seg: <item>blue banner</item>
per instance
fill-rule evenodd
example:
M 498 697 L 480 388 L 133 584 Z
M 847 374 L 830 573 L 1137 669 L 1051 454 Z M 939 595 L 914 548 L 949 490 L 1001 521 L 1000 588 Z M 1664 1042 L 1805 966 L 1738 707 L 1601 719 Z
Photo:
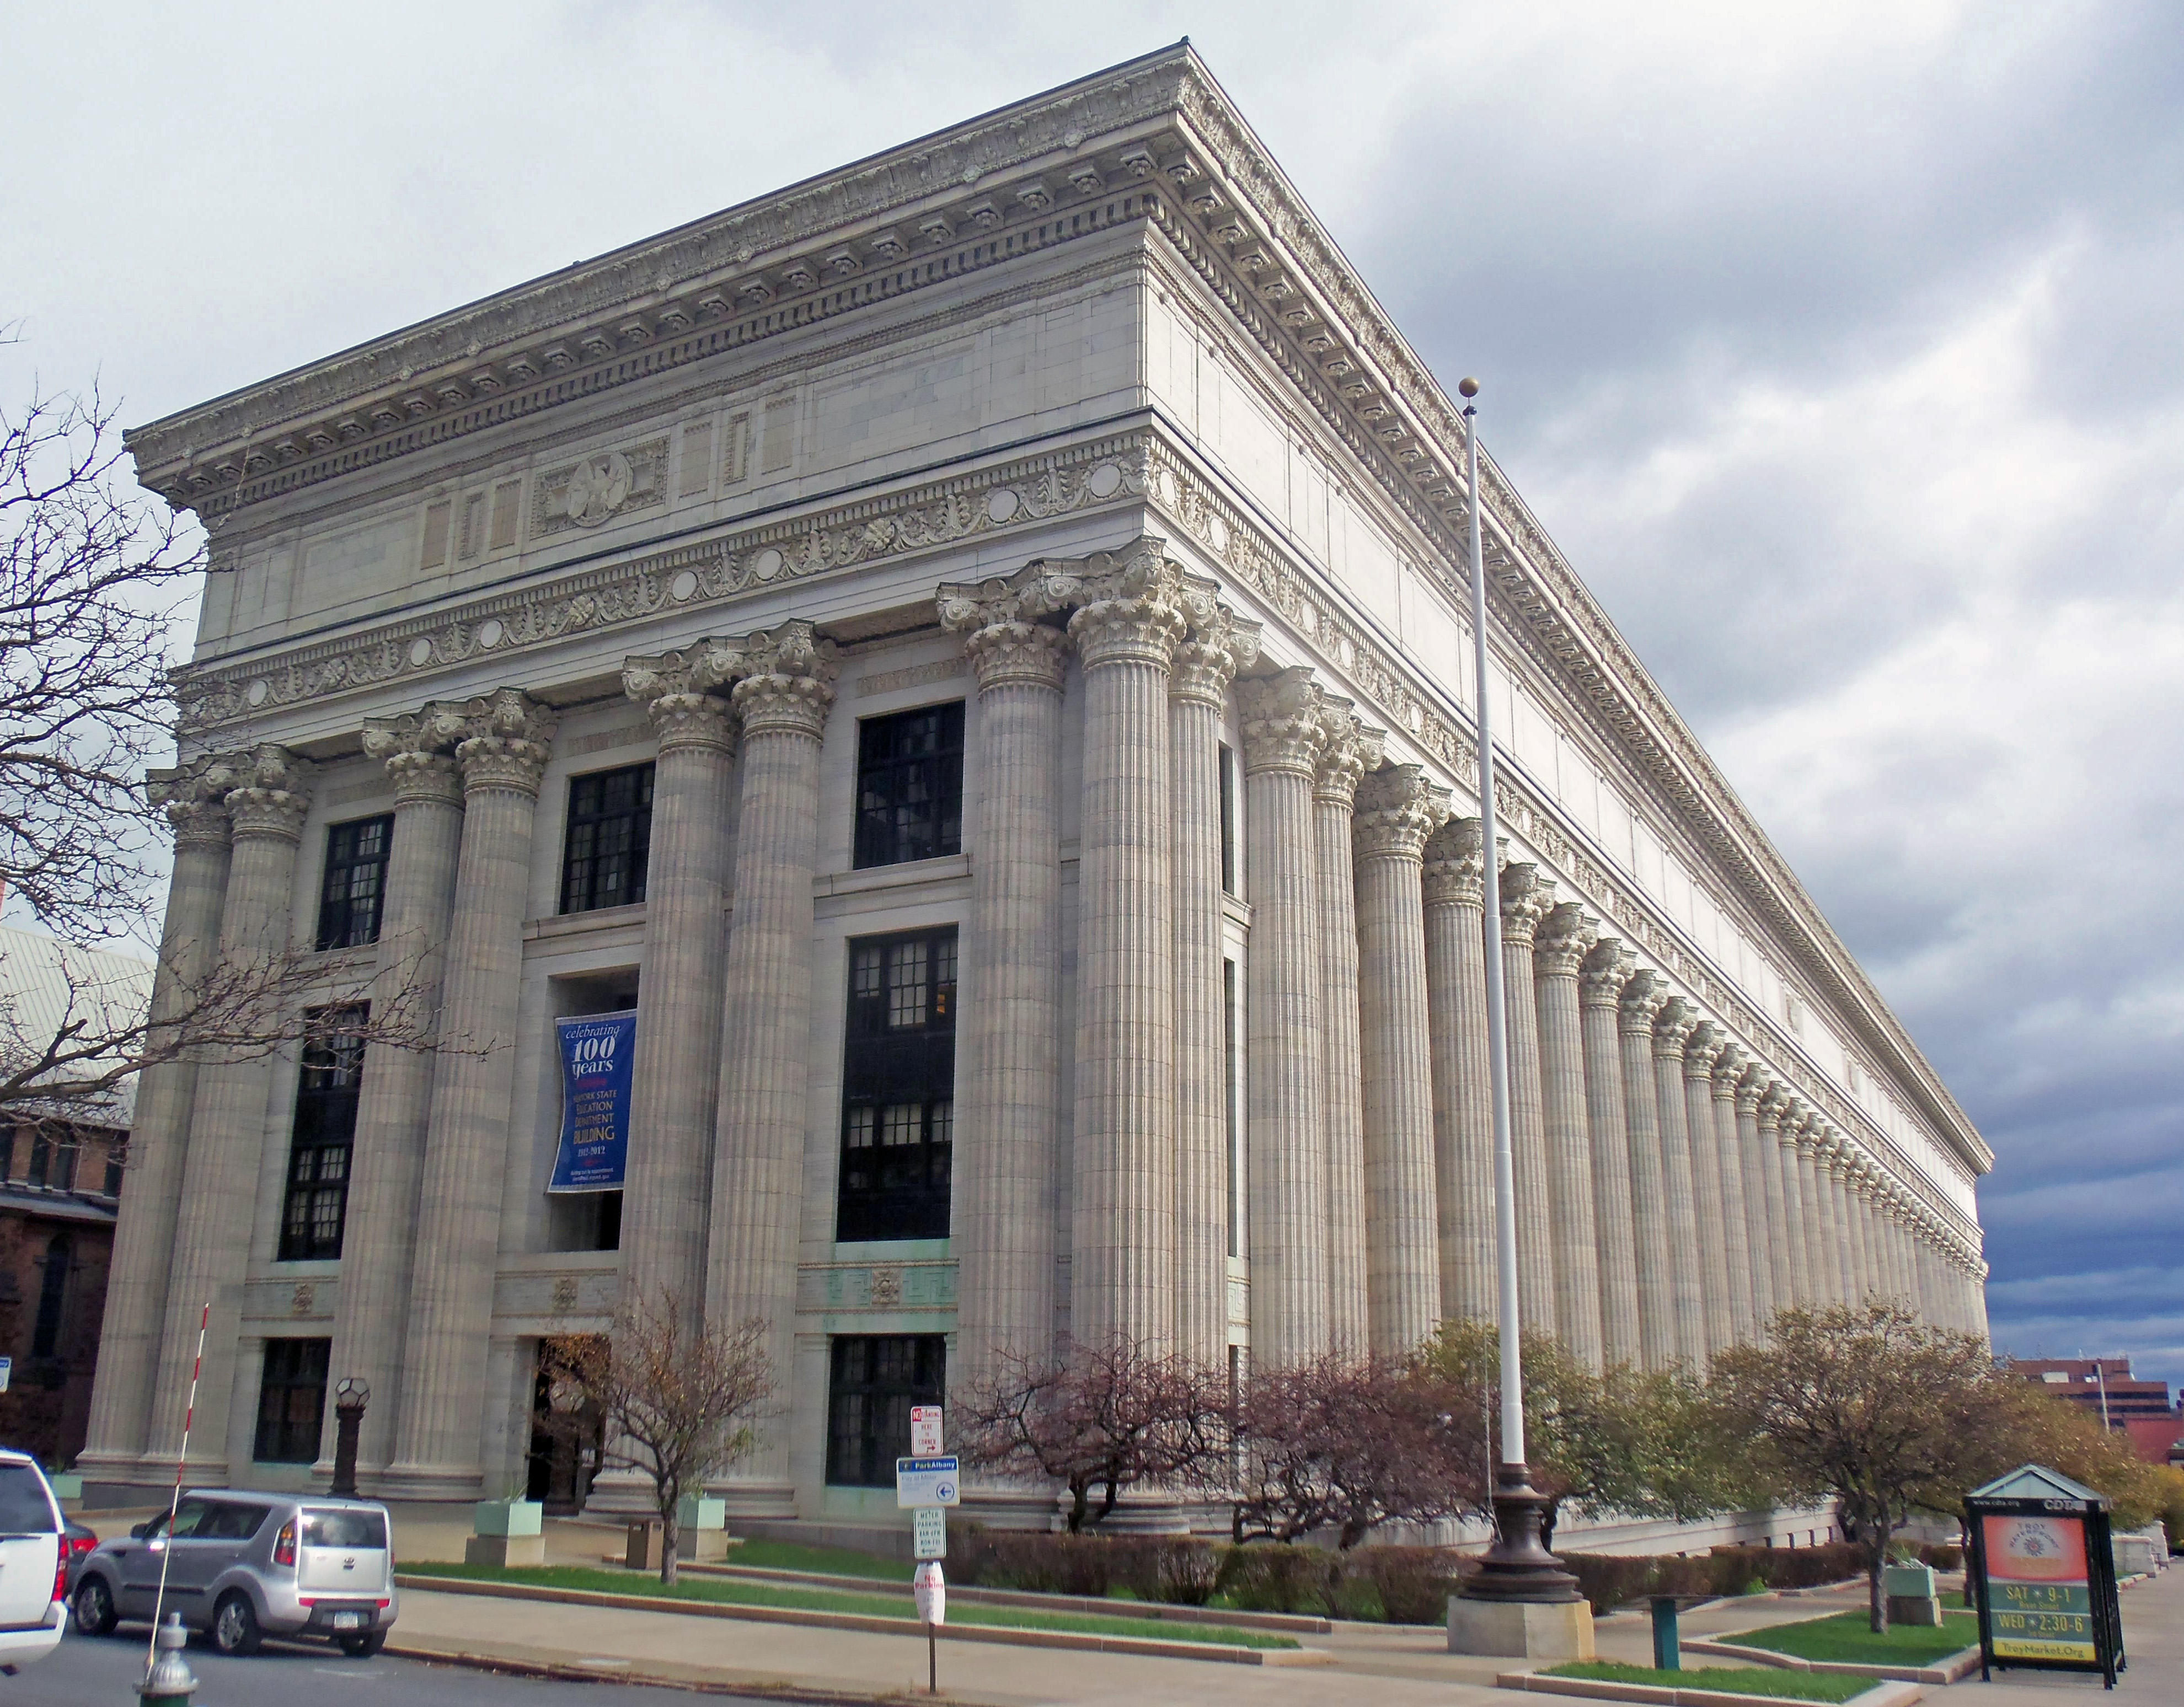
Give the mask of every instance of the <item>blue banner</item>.
M 624 1012 L 560 1019 L 556 1023 L 563 1070 L 564 1109 L 560 1146 L 549 1192 L 575 1193 L 618 1190 L 624 1186 L 636 1014 Z

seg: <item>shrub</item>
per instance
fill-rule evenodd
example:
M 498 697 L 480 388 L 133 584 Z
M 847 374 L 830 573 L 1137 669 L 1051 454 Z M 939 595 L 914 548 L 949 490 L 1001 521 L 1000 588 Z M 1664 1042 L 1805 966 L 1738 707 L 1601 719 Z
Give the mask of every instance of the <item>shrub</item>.
M 1232 1547 L 1222 1560 L 1217 1590 L 1240 1610 L 1342 1616 L 1336 1591 L 1343 1576 L 1342 1562 L 1333 1551 L 1273 1542 Z
M 1947 1572 L 1961 1570 L 1964 1562 L 1963 1548 L 1958 1543 L 1930 1544 L 1923 1543 L 1915 1550 L 1918 1560 L 1937 1571 Z
M 1379 1618 L 1393 1623 L 1442 1625 L 1446 1620 L 1446 1601 L 1461 1582 L 1466 1561 L 1449 1550 L 1434 1548 L 1385 1546 L 1359 1548 L 1344 1555 L 1346 1604 L 1356 1604 L 1361 1610 L 1344 1612 L 1344 1616 L 1366 1618 L 1375 1615 L 1363 1608 L 1377 1601 Z
M 1199 1605 L 1211 1599 L 1219 1570 L 1219 1552 L 1209 1543 L 1180 1536 L 1091 1536 L 989 1530 L 974 1526 L 950 1533 L 948 1569 L 951 1578 L 967 1586 L 1098 1598 L 1123 1590 L 1144 1601 Z

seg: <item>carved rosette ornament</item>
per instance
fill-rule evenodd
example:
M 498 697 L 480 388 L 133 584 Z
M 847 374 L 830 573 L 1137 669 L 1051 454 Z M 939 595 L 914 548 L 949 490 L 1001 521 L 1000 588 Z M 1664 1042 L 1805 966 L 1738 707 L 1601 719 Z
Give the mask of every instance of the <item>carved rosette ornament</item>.
M 1389 858 L 1420 861 L 1429 838 L 1450 812 L 1451 791 L 1428 781 L 1422 766 L 1407 765 L 1384 768 L 1366 777 L 1356 790 L 1352 825 L 1355 852 L 1358 859 Z
M 1618 938 L 1605 937 L 1598 939 L 1583 959 L 1579 970 L 1580 1005 L 1586 1008 L 1618 1008 L 1630 973 L 1631 958 Z
M 1477 818 L 1451 819 L 1429 837 L 1424 850 L 1424 897 L 1425 906 L 1459 905 L 1484 909 L 1484 863 L 1482 821 Z
M 1320 703 L 1323 739 L 1315 766 L 1314 801 L 1351 809 L 1361 778 L 1380 765 L 1386 731 L 1364 725 L 1355 714 L 1353 703 L 1346 699 L 1325 696 Z
M 461 768 L 466 795 L 492 790 L 536 797 L 550 752 L 550 740 L 558 723 L 558 714 L 519 690 L 504 688 L 460 703 L 460 707 L 432 708 L 443 730 L 451 712 L 460 716 L 462 737 L 454 744 L 454 755 Z
M 1586 918 L 1580 903 L 1567 902 L 1552 907 L 1535 931 L 1534 938 L 1535 972 L 1537 977 L 1576 977 L 1585 957 L 1597 941 L 1596 926 Z
M 833 699 L 839 668 L 838 650 L 833 642 L 818 637 L 811 622 L 800 619 L 786 622 L 770 631 L 757 631 L 740 642 L 740 676 L 733 691 L 733 702 L 740 716 L 746 738 L 772 732 L 793 732 L 819 739 Z
M 1528 862 L 1506 864 L 1500 871 L 1500 898 L 1504 947 L 1532 945 L 1538 927 L 1555 906 L 1555 883 L 1540 875 L 1537 865 Z
M 231 829 L 224 798 L 241 781 L 237 754 L 203 754 L 183 766 L 148 771 L 147 799 L 163 812 L 173 831 L 178 848 L 188 845 L 226 845 Z
M 1246 772 L 1283 771 L 1312 779 L 1326 733 L 1320 715 L 1323 695 L 1309 667 L 1293 667 L 1272 676 L 1245 681 L 1240 689 Z
M 732 753 L 736 742 L 733 709 L 727 700 L 707 690 L 719 685 L 697 659 L 710 658 L 719 643 L 709 639 L 693 648 L 649 657 L 627 657 L 621 675 L 626 697 L 644 706 L 653 725 L 661 755 L 688 747 Z
M 259 836 L 298 841 L 308 810 L 314 765 L 277 745 L 265 744 L 233 760 L 235 785 L 223 798 L 236 837 Z
M 1665 1001 L 1658 974 L 1648 969 L 1636 970 L 1623 985 L 1618 998 L 1618 1033 L 1623 1037 L 1657 1038 L 1657 1020 Z
M 1034 563 L 1014 575 L 974 583 L 942 584 L 936 597 L 943 629 L 962 635 L 966 653 L 981 689 L 1017 684 L 1060 691 L 1065 680 L 1068 642 L 1063 630 L 1045 620 L 1055 614 L 1044 600 L 1048 574 L 1045 564 Z

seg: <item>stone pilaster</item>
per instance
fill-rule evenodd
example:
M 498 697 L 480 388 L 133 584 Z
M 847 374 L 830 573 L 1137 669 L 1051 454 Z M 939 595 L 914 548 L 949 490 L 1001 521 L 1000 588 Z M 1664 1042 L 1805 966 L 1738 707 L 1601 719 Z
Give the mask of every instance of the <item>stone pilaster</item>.
M 1739 1083 L 1736 1106 L 1740 1132 L 1748 1132 L 1747 1154 L 1758 1159 L 1763 1183 L 1766 1237 L 1762 1264 L 1766 1276 L 1766 1317 L 1796 1303 L 1791 1222 L 1780 1133 L 1780 1109 L 1774 1098 L 1773 1083 L 1756 1065 Z
M 671 1298 L 691 1321 L 703 1315 L 706 1268 L 705 1205 L 710 1202 L 726 979 L 730 842 L 728 818 L 737 734 L 727 693 L 737 648 L 707 639 L 681 651 L 625 659 L 621 681 L 626 696 L 645 708 L 657 737 L 646 898 L 645 942 L 638 992 L 621 1230 L 625 1288 L 655 1309 Z
M 1617 940 L 1605 937 L 1587 952 L 1580 970 L 1579 987 L 1603 1359 L 1607 1365 L 1644 1365 L 1646 1357 L 1641 1327 L 1630 1137 L 1618 1043 L 1618 1002 L 1630 972 L 1630 958 Z
M 1665 1260 L 1670 1266 L 1679 1357 L 1702 1371 L 1715 1348 L 1708 1326 L 1708 1276 L 1702 1250 L 1694 1179 L 1694 1159 L 1684 1080 L 1686 1039 L 1696 1022 L 1688 1003 L 1673 995 L 1662 1002 L 1656 1016 L 1653 1036 L 1653 1066 L 1670 1234 Z
M 1716 1153 L 1719 1160 L 1723 1201 L 1724 1259 L 1730 1279 L 1731 1307 L 1737 1340 L 1750 1342 L 1759 1321 L 1753 1265 L 1756 1248 L 1750 1235 L 1750 1213 L 1743 1154 L 1736 1126 L 1734 1104 L 1736 1081 L 1744 1070 L 1745 1057 L 1734 1045 L 1724 1045 L 1714 1055 L 1710 1087 Z
M 184 1051 L 148 1068 L 138 1079 L 130 1140 L 128 1180 L 121 1198 L 107 1283 L 98 1363 L 85 1449 L 78 1465 L 91 1480 L 127 1480 L 145 1450 L 173 1257 L 177 1212 L 199 1071 L 195 1053 Z M 170 1028 L 186 1015 L 218 951 L 231 848 L 225 795 L 238 781 L 234 755 L 208 755 L 177 769 L 154 770 L 148 777 L 148 797 L 163 809 L 175 834 L 175 859 L 149 1012 L 153 1024 Z
M 783 1381 L 790 1367 L 797 1245 L 804 1198 L 802 1169 L 809 1112 L 809 1036 L 812 1021 L 812 930 L 820 748 L 839 670 L 835 648 L 806 621 L 794 619 L 731 643 L 737 659 L 722 668 L 743 731 L 734 884 L 728 940 L 706 1282 L 706 1320 L 724 1325 L 760 1322 L 770 1365 Z M 794 1513 L 786 1427 L 778 1422 L 763 1427 L 758 1444 L 727 1486 L 734 1510 L 767 1515 Z
M 1259 628 L 1208 595 L 1185 598 L 1190 635 L 1174 651 L 1169 708 L 1174 965 L 1176 1342 L 1178 1351 L 1200 1365 L 1218 1365 L 1226 1356 L 1228 1146 L 1220 758 L 1226 697 L 1237 672 L 1257 659 Z
M 1175 1189 L 1173 904 L 1172 871 L 1169 694 L 1174 651 L 1187 634 L 1184 575 L 1150 538 L 1125 555 L 1093 560 L 1072 592 L 1069 632 L 1080 654 L 1085 696 L 1078 900 L 1078 1004 L 1072 1163 L 1072 1335 L 1095 1347 L 1123 1338 L 1162 1353 L 1174 1346 Z
M 1427 838 L 1449 813 L 1448 792 L 1427 781 L 1419 766 L 1386 768 L 1366 778 L 1357 792 L 1354 822 L 1357 936 L 1362 959 L 1361 998 L 1370 1349 L 1388 1355 L 1404 1355 L 1432 1335 L 1441 1315 L 1433 1109 L 1433 1078 L 1424 911 L 1423 858 Z
M 151 1454 L 172 1460 L 180 1445 L 203 1305 L 211 1304 L 187 1478 L 215 1482 L 226 1473 L 229 1419 L 253 1209 L 269 1129 L 276 1057 L 267 1051 L 207 1051 L 199 1067 L 175 1226 L 172 1259 L 149 1430 Z M 231 975 L 242 982 L 276 971 L 291 948 L 297 854 L 312 783 L 310 765 L 278 747 L 267 745 L 237 758 L 224 804 L 231 827 L 232 848 L 221 914 L 219 950 Z
M 460 725 L 453 751 L 462 774 L 464 808 L 438 1032 L 443 1049 L 434 1062 L 415 1246 L 431 1256 L 413 1267 L 393 1461 L 382 1484 L 389 1495 L 470 1498 L 479 1492 L 486 1359 L 499 1247 L 505 1155 L 518 1037 L 518 998 L 537 801 L 556 716 L 519 690 L 504 689 L 445 709 Z
M 1680 1325 L 1675 1276 L 1682 1264 L 1671 1212 L 1655 1065 L 1655 1021 L 1663 1002 L 1657 974 L 1642 969 L 1631 974 L 1619 987 L 1617 1015 L 1624 1112 L 1628 1129 L 1632 1234 L 1635 1255 L 1632 1270 L 1637 1305 L 1641 1364 L 1648 1370 L 1665 1369 L 1685 1355 Z
M 1565 903 L 1553 908 L 1535 932 L 1533 965 L 1541 1067 L 1543 1121 L 1552 1235 L 1556 1326 L 1566 1349 L 1591 1368 L 1602 1366 L 1603 1336 L 1583 1038 L 1580 1005 L 1578 970 L 1598 936 L 1578 903 Z
M 1554 906 L 1554 886 L 1529 863 L 1505 865 L 1500 888 L 1507 1034 L 1511 1130 L 1514 1171 L 1520 1321 L 1524 1329 L 1554 1333 L 1558 1331 L 1555 1287 L 1554 1233 L 1545 1125 L 1544 1092 L 1537 1004 L 1533 998 L 1535 932 Z
M 1361 776 L 1380 763 L 1384 731 L 1362 726 L 1347 700 L 1329 698 L 1322 705 L 1323 742 L 1317 763 L 1313 798 L 1319 937 L 1323 1107 L 1327 1156 L 1324 1235 L 1328 1245 L 1329 1323 L 1333 1349 L 1342 1357 L 1361 1357 L 1369 1343 L 1364 1095 L 1361 1055 L 1358 924 L 1351 830 L 1355 792 Z
M 1480 820 L 1454 819 L 1429 837 L 1424 853 L 1423 894 L 1429 1020 L 1433 1054 L 1435 1162 L 1443 1313 L 1451 1319 L 1494 1320 L 1497 1290 L 1492 1202 L 1494 1166 L 1483 926 L 1484 860 Z
M 382 1471 L 393 1457 L 404 1332 L 408 1314 L 435 1059 L 426 1051 L 374 1043 L 367 1047 L 362 1069 L 330 1371 L 332 1379 L 362 1378 L 372 1393 L 359 1437 L 359 1463 L 368 1473 Z M 419 714 L 366 723 L 365 752 L 382 763 L 394 787 L 394 820 L 389 848 L 373 1011 L 399 1001 L 429 1030 L 440 1008 L 443 951 L 450 932 L 464 811 L 463 780 L 447 748 L 464 732 L 459 710 L 430 704 Z
M 997 1354 L 1044 1355 L 1055 1335 L 1056 1133 L 1062 1006 L 1058 770 L 1067 642 L 1039 597 L 1039 564 L 1010 579 L 939 589 L 942 625 L 961 634 L 978 686 L 978 742 L 972 765 L 980 806 L 972 862 L 972 903 L 962 944 L 951 1234 L 960 1265 L 956 1381 L 975 1382 L 992 1373 Z
M 1322 987 L 1312 794 L 1318 754 L 1324 737 L 1319 714 L 1322 695 L 1309 670 L 1299 668 L 1240 685 L 1247 788 L 1247 870 L 1252 917 L 1248 973 L 1250 1259 L 1253 1363 L 1272 1368 L 1328 1352 L 1330 1345 L 1325 1229 L 1326 1182 L 1320 1038 Z
M 1712 1063 L 1722 1043 L 1719 1030 L 1710 1021 L 1700 1021 L 1686 1039 L 1683 1071 L 1696 1223 L 1703 1279 L 1702 1315 L 1708 1354 L 1735 1343 L 1738 1337 L 1737 1290 L 1730 1266 L 1724 1184 L 1724 1162 L 1713 1120 L 1712 1094 Z M 1749 1315 L 1748 1288 L 1744 1293 L 1745 1315 Z

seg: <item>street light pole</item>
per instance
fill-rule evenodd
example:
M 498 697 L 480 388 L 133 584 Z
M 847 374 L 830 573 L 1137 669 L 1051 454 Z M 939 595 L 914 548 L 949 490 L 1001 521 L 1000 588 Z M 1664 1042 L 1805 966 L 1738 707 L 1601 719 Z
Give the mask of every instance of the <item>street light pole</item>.
M 1502 1448 L 1492 1498 L 1497 1536 L 1461 1592 L 1467 1599 L 1502 1602 L 1565 1603 L 1580 1599 L 1574 1577 L 1562 1571 L 1540 1539 L 1546 1499 L 1530 1487 L 1525 1451 L 1516 1212 L 1499 888 L 1493 748 L 1489 706 L 1490 667 L 1477 436 L 1477 381 L 1467 377 L 1459 385 L 1466 429 L 1471 608 L 1475 664 L 1474 697 L 1483 868 L 1483 916 L 1494 1154 Z

